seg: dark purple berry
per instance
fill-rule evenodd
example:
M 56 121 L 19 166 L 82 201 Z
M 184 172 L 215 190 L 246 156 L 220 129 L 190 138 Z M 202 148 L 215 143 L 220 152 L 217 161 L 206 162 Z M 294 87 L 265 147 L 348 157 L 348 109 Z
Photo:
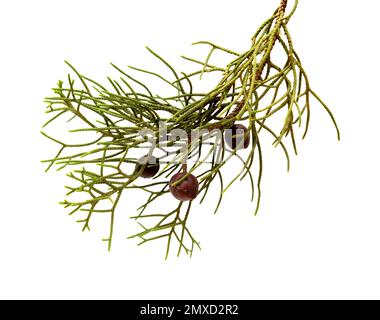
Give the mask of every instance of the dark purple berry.
M 240 124 L 234 124 L 230 129 L 226 129 L 224 135 L 225 141 L 230 148 L 234 150 L 244 149 L 248 148 L 248 147 L 250 143 L 250 133 L 249 131 L 244 125 Z
M 198 193 L 199 186 L 197 178 L 193 175 L 182 172 L 180 172 L 172 176 L 170 180 L 169 187 L 171 193 L 177 200 L 184 201 L 189 201 L 193 200 L 197 197 Z M 188 176 L 183 180 L 177 184 L 173 185 L 174 183 L 178 181 L 186 175 Z
M 160 168 L 159 162 L 158 159 L 153 156 L 148 159 L 146 155 L 138 160 L 138 163 L 136 164 L 135 171 L 137 173 L 139 173 L 139 176 L 145 178 L 151 178 L 155 176 L 158 172 Z

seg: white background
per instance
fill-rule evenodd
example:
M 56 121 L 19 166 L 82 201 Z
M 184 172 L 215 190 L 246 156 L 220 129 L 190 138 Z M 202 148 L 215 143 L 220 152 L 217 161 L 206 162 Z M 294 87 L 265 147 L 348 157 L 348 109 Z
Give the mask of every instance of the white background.
M 128 216 L 133 215 L 133 198 L 127 196 L 118 212 L 116 234 L 112 252 L 108 253 L 100 239 L 105 236 L 103 229 L 82 235 L 80 228 L 57 203 L 63 197 L 66 178 L 53 172 L 45 174 L 40 160 L 51 156 L 55 147 L 40 136 L 39 131 L 45 118 L 43 98 L 51 93 L 50 89 L 69 72 L 62 61 L 67 58 L 84 73 L 102 82 L 111 71 L 110 60 L 121 66 L 132 64 L 149 67 L 153 62 L 143 47 L 149 45 L 180 67 L 180 54 L 198 52 L 189 45 L 196 40 L 210 40 L 239 51 L 247 50 L 252 33 L 275 9 L 279 1 L 249 0 L 221 1 L 114 1 L 15 1 L 1 1 L 0 8 L 1 175 L 0 192 L 0 298 L 28 298 L 205 299 L 263 299 L 380 298 L 379 122 L 380 118 L 379 92 L 380 56 L 378 15 L 380 2 L 375 0 L 351 1 L 300 1 L 300 6 L 289 27 L 313 86 L 332 108 L 341 127 L 342 141 L 338 143 L 328 118 L 318 105 L 314 104 L 310 134 L 301 144 L 299 157 L 292 156 L 292 170 L 286 173 L 283 156 L 276 150 L 266 148 L 262 206 L 258 216 L 254 217 L 246 185 L 235 185 L 227 196 L 218 215 L 213 216 L 211 204 L 200 207 L 192 213 L 195 222 L 193 228 L 202 245 L 202 251 L 196 252 L 191 260 L 185 256 L 164 261 L 164 244 L 138 247 L 134 241 L 125 239 L 131 230 Z

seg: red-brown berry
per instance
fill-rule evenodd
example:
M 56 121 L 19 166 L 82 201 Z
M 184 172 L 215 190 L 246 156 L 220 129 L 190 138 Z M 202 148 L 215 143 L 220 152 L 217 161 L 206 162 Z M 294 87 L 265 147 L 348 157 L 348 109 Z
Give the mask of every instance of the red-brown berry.
M 137 163 L 135 168 L 135 172 L 138 173 L 140 177 L 145 178 L 151 178 L 155 176 L 158 172 L 160 168 L 159 162 L 158 159 L 153 156 L 151 156 L 148 160 L 147 156 L 143 156 L 145 157 L 140 158 Z
M 171 193 L 177 200 L 184 201 L 189 201 L 193 200 L 197 197 L 198 193 L 199 185 L 197 178 L 193 175 L 182 172 L 180 172 L 172 176 L 170 180 L 169 187 Z M 176 184 L 175 183 L 180 180 L 186 175 L 188 176 Z
M 234 150 L 244 149 L 248 148 L 248 147 L 250 143 L 250 133 L 249 131 L 244 125 L 240 124 L 234 124 L 230 129 L 226 129 L 224 135 L 225 141 L 230 148 Z

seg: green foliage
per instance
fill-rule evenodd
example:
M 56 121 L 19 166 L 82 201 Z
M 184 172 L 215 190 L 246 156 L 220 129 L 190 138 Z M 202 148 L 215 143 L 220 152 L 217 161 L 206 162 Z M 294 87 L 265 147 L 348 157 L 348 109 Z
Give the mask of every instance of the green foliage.
M 59 118 L 70 114 L 70 121 L 77 119 L 83 124 L 83 128 L 69 131 L 74 135 L 91 134 L 95 137 L 89 143 L 69 144 L 42 133 L 60 146 L 56 157 L 43 161 L 48 164 L 48 171 L 54 164 L 59 170 L 68 167 L 73 168 L 68 175 L 75 186 L 68 187 L 67 199 L 61 203 L 70 209 L 70 214 L 85 213 L 85 218 L 78 221 L 83 224 L 83 230 L 90 230 L 91 217 L 97 214 L 110 214 L 109 234 L 105 240 L 111 250 L 116 209 L 123 192 L 133 188 L 147 192 L 147 201 L 140 206 L 138 214 L 132 217 L 143 230 L 129 238 L 139 239 L 141 244 L 160 239 L 167 239 L 166 258 L 171 247 L 176 243 L 178 255 L 183 251 L 191 256 L 195 248 L 201 248 L 187 226 L 192 204 L 179 202 L 173 198 L 173 209 L 167 213 L 161 212 L 146 213 L 150 206 L 168 193 L 168 177 L 181 169 L 184 153 L 164 154 L 159 160 L 168 162 L 150 183 L 143 184 L 133 169 L 138 160 L 144 153 L 137 156 L 133 151 L 145 149 L 147 141 L 138 134 L 141 129 L 149 129 L 156 134 L 156 150 L 164 150 L 163 142 L 159 141 L 159 122 L 165 122 L 169 131 L 180 128 L 189 133 L 194 129 L 227 129 L 237 121 L 245 121 L 252 136 L 250 149 L 246 157 L 240 156 L 238 151 L 230 151 L 226 148 L 219 149 L 212 138 L 207 141 L 191 140 L 187 147 L 189 157 L 199 156 L 199 160 L 189 168 L 189 173 L 197 175 L 200 185 L 199 198 L 203 201 L 214 183 L 220 188 L 220 195 L 216 201 L 215 213 L 220 205 L 224 194 L 235 181 L 249 179 L 252 192 L 252 200 L 256 199 L 255 213 L 259 210 L 263 160 L 260 136 L 265 133 L 273 137 L 275 146 L 280 146 L 283 150 L 289 165 L 289 156 L 285 141 L 287 137 L 297 154 L 295 130 L 303 126 L 303 138 L 307 135 L 310 119 L 311 98 L 315 98 L 331 117 L 339 135 L 339 131 L 331 111 L 310 86 L 309 79 L 294 48 L 287 25 L 297 6 L 297 2 L 289 14 L 284 14 L 287 2 L 283 0 L 273 15 L 262 24 L 254 35 L 250 49 L 240 54 L 209 42 L 198 42 L 193 45 L 209 46 L 210 50 L 204 62 L 188 57 L 182 57 L 200 67 L 197 71 L 187 74 L 176 71 L 170 64 L 154 51 L 148 48 L 149 52 L 173 75 L 171 79 L 154 72 L 132 67 L 135 71 L 157 78 L 176 92 L 173 96 L 163 97 L 152 93 L 147 85 L 116 66 L 112 65 L 120 74 L 120 78 L 116 80 L 109 78 L 107 87 L 83 75 L 67 62 L 76 78 L 68 75 L 67 82 L 59 81 L 57 87 L 53 89 L 54 96 L 46 98 L 48 114 L 53 115 L 44 126 L 52 125 Z M 194 92 L 195 80 L 209 73 L 219 74 L 220 82 L 207 93 Z M 238 158 L 242 164 L 232 181 L 225 183 L 222 169 L 231 158 Z M 225 67 L 210 65 L 210 59 L 217 51 L 231 57 L 231 62 Z M 274 62 L 272 53 L 275 45 L 286 59 L 283 65 Z M 278 129 L 271 127 L 268 120 L 283 117 L 283 126 Z M 78 200 L 72 200 L 72 195 L 85 196 Z M 251 168 L 256 162 L 257 166 L 254 177 Z

